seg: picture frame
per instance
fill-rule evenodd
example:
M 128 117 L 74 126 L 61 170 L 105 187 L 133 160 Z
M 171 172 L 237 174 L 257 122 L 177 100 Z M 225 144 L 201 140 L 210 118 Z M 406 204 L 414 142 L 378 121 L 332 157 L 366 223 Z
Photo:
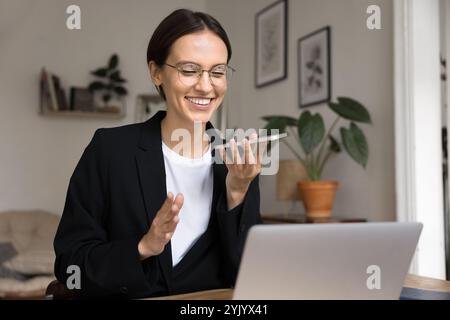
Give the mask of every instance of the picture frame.
M 166 110 L 166 102 L 157 94 L 141 94 L 137 96 L 136 103 L 135 122 L 137 123 L 144 122 L 154 116 L 157 112 L 162 110 Z
M 94 98 L 92 94 L 89 90 L 88 88 L 75 87 L 71 87 L 70 94 L 70 110 L 77 111 L 95 112 Z
M 330 26 L 326 26 L 303 37 L 298 40 L 298 80 L 299 102 L 299 107 L 302 108 L 329 102 L 331 98 L 331 30 Z
M 255 84 L 256 88 L 260 88 L 287 78 L 287 47 L 288 17 L 287 12 L 288 0 L 280 0 L 259 11 L 255 17 Z

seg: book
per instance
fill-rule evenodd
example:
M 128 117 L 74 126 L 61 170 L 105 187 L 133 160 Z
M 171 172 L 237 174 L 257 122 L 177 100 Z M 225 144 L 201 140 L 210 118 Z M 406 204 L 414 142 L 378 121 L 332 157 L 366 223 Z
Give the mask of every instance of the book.
M 43 112 L 49 110 L 58 111 L 57 98 L 54 82 L 53 75 L 47 71 L 44 66 L 41 70 L 40 89 L 40 111 Z
M 58 105 L 58 110 L 69 110 L 69 106 L 67 104 L 66 96 L 59 77 L 53 74 L 52 73 L 52 77 L 54 85 L 56 95 L 57 107 Z
M 66 97 L 65 90 L 62 88 L 61 87 L 58 91 L 58 102 L 59 110 L 69 110 L 69 107 L 67 103 L 67 99 Z
M 91 112 L 95 111 L 93 96 L 89 89 L 85 88 L 72 87 L 70 93 L 70 109 L 72 110 L 83 111 L 87 111 Z
M 70 110 L 65 90 L 62 85 L 60 78 L 54 74 L 50 73 L 44 66 L 41 70 L 40 87 L 40 112 L 44 113 L 47 111 L 57 111 Z
M 48 108 L 50 101 L 49 91 L 47 79 L 47 74 L 45 68 L 41 68 L 40 87 L 40 112 L 41 114 L 45 112 Z
M 47 78 L 50 95 L 50 109 L 54 111 L 58 111 L 57 97 L 56 94 L 54 79 L 52 74 L 48 72 L 47 73 Z

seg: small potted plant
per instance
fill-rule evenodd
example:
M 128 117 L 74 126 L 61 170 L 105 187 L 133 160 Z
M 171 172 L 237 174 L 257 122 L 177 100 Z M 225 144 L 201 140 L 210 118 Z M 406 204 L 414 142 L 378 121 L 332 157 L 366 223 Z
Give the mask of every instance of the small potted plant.
M 328 103 L 329 108 L 338 115 L 326 133 L 324 121 L 319 113 L 314 114 L 309 111 L 303 111 L 298 119 L 287 116 L 272 115 L 261 118 L 267 122 L 266 129 L 278 129 L 281 133 L 286 132 L 295 137 L 298 148 L 291 144 L 288 139 L 282 140 L 304 167 L 310 180 L 298 182 L 298 188 L 304 203 L 307 216 L 312 219 L 330 217 L 336 189 L 338 185 L 337 181 L 327 181 L 321 180 L 324 167 L 332 156 L 344 150 L 352 159 L 365 168 L 367 164 L 369 152 L 366 137 L 357 123 L 371 123 L 370 114 L 364 106 L 356 100 L 346 97 L 338 97 L 336 102 Z M 338 136 L 334 136 L 334 130 L 341 119 L 347 120 L 350 125 L 340 127 Z
M 99 79 L 90 83 L 89 87 L 89 91 L 95 95 L 100 96 L 104 104 L 97 111 L 105 112 L 120 113 L 121 108 L 110 104 L 110 102 L 115 100 L 123 105 L 123 97 L 129 93 L 123 85 L 126 81 L 121 75 L 120 70 L 118 70 L 119 58 L 117 54 L 113 54 L 110 58 L 107 66 L 99 68 L 90 73 Z

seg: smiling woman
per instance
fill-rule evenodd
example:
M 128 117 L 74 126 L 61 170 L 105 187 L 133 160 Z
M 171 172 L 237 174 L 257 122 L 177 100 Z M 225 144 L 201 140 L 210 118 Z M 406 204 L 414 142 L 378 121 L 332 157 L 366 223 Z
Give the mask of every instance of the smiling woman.
M 167 102 L 167 116 L 163 128 L 167 121 L 176 125 L 185 127 L 189 123 L 196 121 L 206 123 L 223 101 L 227 88 L 226 74 L 228 57 L 227 48 L 223 40 L 213 32 L 208 29 L 180 37 L 173 44 L 164 64 L 160 66 L 153 60 L 149 61 L 149 66 L 152 79 Z
M 204 126 L 210 119 L 212 115 L 221 104 L 224 98 L 227 88 L 227 78 L 231 77 L 231 68 L 227 65 L 231 58 L 231 45 L 225 31 L 215 19 L 208 15 L 203 13 L 190 14 L 187 10 L 178 10 L 164 20 L 156 30 L 149 43 L 147 54 L 147 60 L 152 80 L 161 95 L 167 102 L 167 117 L 162 121 L 163 133 L 163 140 L 173 147 L 166 134 L 176 128 L 189 127 L 193 121 L 202 122 Z M 165 41 L 159 41 L 165 37 Z
M 261 171 L 261 150 L 255 155 L 247 140 L 242 142 L 245 153 L 242 161 L 235 143 L 227 144 L 232 159 L 227 159 L 226 164 L 213 162 L 214 149 L 207 133 L 213 127 L 209 121 L 224 99 L 233 69 L 228 65 L 232 52 L 228 37 L 219 22 L 208 14 L 181 9 L 173 12 L 160 23 L 150 40 L 147 52 L 147 64 L 152 82 L 166 103 L 167 111 L 160 111 L 147 122 L 115 128 L 98 129 L 83 154 L 70 180 L 64 211 L 54 242 L 56 254 L 55 273 L 59 281 L 65 284 L 68 279 L 68 267 L 79 266 L 81 273 L 81 288 L 77 292 L 84 297 L 105 296 L 142 297 L 176 294 L 209 289 L 233 287 L 235 281 L 247 233 L 250 227 L 261 222 L 258 176 Z M 188 147 L 179 150 L 175 138 L 180 130 L 187 133 Z

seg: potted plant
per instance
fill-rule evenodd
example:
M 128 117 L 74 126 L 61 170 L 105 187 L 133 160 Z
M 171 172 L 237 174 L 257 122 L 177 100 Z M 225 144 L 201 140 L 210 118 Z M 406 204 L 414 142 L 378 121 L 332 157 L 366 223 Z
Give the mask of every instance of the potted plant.
M 329 108 L 338 115 L 326 133 L 324 121 L 320 113 L 313 114 L 308 110 L 301 113 L 298 119 L 292 117 L 273 115 L 261 118 L 267 122 L 266 129 L 277 129 L 282 133 L 286 132 L 295 137 L 298 148 L 291 144 L 288 139 L 282 140 L 304 167 L 307 173 L 309 180 L 298 182 L 298 187 L 305 206 L 307 216 L 312 219 L 319 218 L 328 218 L 331 214 L 335 192 L 338 185 L 337 181 L 325 181 L 321 180 L 324 168 L 332 156 L 344 150 L 352 159 L 365 168 L 368 161 L 368 145 L 364 133 L 356 123 L 371 123 L 370 114 L 364 106 L 356 100 L 346 97 L 338 97 L 336 102 L 328 103 Z M 349 122 L 349 126 L 340 126 L 338 135 L 334 135 L 334 131 L 341 118 Z
M 122 97 L 128 94 L 127 89 L 122 85 L 127 81 L 121 75 L 120 70 L 118 70 L 119 58 L 117 54 L 113 54 L 110 58 L 107 67 L 101 67 L 91 72 L 91 74 L 98 78 L 98 79 L 90 83 L 88 90 L 94 94 L 101 95 L 101 99 L 104 104 L 98 111 L 120 113 L 121 108 L 115 106 L 109 105 L 110 101 L 114 99 L 121 101 L 123 104 Z

